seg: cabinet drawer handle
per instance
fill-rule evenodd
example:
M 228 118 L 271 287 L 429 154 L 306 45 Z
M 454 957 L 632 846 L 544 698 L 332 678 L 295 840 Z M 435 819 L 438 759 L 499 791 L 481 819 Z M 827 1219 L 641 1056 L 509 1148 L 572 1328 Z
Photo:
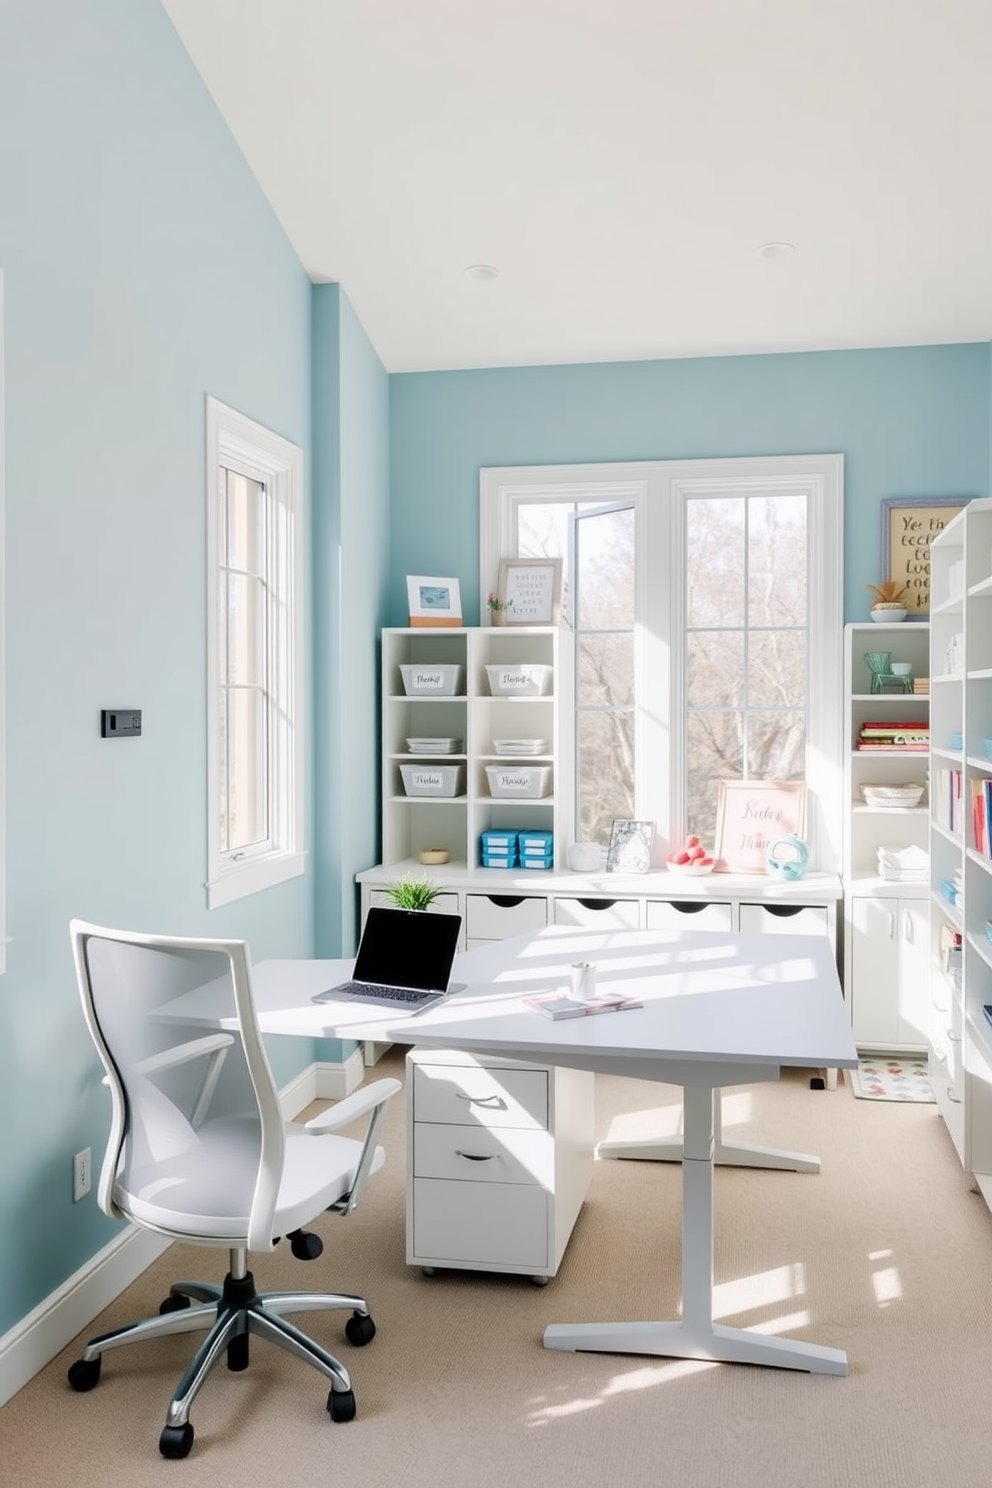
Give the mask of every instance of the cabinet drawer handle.
M 948 1086 L 946 1091 L 949 1101 L 956 1104 L 961 1103 L 961 1098 L 952 1086 Z
M 458 1098 L 472 1104 L 496 1110 L 508 1110 L 507 1102 L 500 1096 L 495 1094 L 485 1098 L 477 1098 L 461 1092 L 456 1092 Z
M 495 1159 L 500 1155 L 495 1153 L 484 1155 L 469 1153 L 455 1148 L 456 1156 L 474 1162 L 487 1162 Z

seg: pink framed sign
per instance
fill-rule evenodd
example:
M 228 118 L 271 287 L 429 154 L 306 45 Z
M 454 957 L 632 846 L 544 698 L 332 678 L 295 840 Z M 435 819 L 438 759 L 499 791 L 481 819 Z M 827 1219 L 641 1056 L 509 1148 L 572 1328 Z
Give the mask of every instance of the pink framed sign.
M 746 781 L 720 781 L 719 788 L 714 855 L 716 859 L 715 871 L 766 874 L 769 848 L 783 836 L 803 837 L 805 831 L 806 785 L 800 782 Z

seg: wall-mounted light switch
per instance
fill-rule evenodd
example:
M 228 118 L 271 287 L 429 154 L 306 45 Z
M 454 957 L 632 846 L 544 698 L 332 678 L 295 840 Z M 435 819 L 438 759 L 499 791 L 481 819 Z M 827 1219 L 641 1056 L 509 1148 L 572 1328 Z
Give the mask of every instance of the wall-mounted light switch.
M 140 736 L 142 731 L 142 712 L 137 709 L 103 709 L 101 713 L 101 735 L 106 738 L 115 737 L 131 737 Z

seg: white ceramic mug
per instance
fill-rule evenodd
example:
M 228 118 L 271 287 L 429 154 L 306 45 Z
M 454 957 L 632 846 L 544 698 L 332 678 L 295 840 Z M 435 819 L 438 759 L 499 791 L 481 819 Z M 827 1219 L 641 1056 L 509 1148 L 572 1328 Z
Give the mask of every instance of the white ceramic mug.
M 571 964 L 571 989 L 573 997 L 583 1000 L 592 1000 L 596 994 L 596 964 L 585 962 Z

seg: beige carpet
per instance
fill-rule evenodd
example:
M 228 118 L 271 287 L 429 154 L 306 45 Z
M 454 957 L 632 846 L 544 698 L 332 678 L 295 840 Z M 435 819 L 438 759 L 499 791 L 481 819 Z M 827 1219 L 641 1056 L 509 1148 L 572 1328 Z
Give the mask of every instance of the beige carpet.
M 380 1332 L 370 1347 L 355 1351 L 342 1338 L 343 1319 L 326 1313 L 299 1319 L 351 1367 L 359 1416 L 346 1426 L 329 1421 L 323 1377 L 259 1342 L 248 1374 L 214 1373 L 194 1407 L 195 1444 L 185 1462 L 164 1462 L 156 1448 L 166 1406 L 192 1347 L 183 1336 L 108 1356 L 96 1391 L 76 1396 L 64 1381 L 75 1344 L 0 1410 L 0 1480 L 5 1488 L 144 1488 L 148 1485 L 339 1484 L 344 1488 L 540 1488 L 546 1484 L 589 1488 L 986 1488 L 992 1473 L 992 1217 L 958 1164 L 934 1106 L 859 1101 L 843 1081 L 837 1091 L 811 1092 L 806 1075 L 796 1071 L 777 1084 L 727 1093 L 725 1128 L 742 1139 L 820 1153 L 824 1171 L 809 1175 L 718 1169 L 716 1189 L 717 1319 L 846 1349 L 851 1373 L 839 1379 L 740 1366 L 547 1352 L 540 1341 L 547 1322 L 674 1316 L 679 1300 L 679 1168 L 669 1165 L 602 1161 L 558 1277 L 542 1290 L 523 1279 L 450 1272 L 429 1280 L 405 1264 L 403 1100 L 393 1101 L 386 1137 L 390 1158 L 352 1219 L 321 1221 L 325 1255 L 313 1264 L 296 1263 L 285 1249 L 254 1261 L 258 1285 L 340 1286 L 367 1294 Z M 598 1135 L 631 1138 L 676 1129 L 676 1092 L 644 1083 L 603 1078 L 597 1092 Z M 213 1256 L 176 1247 L 103 1314 L 87 1334 L 156 1308 L 173 1276 L 209 1276 Z M 375 1071 L 403 1074 L 400 1054 L 393 1050 Z

